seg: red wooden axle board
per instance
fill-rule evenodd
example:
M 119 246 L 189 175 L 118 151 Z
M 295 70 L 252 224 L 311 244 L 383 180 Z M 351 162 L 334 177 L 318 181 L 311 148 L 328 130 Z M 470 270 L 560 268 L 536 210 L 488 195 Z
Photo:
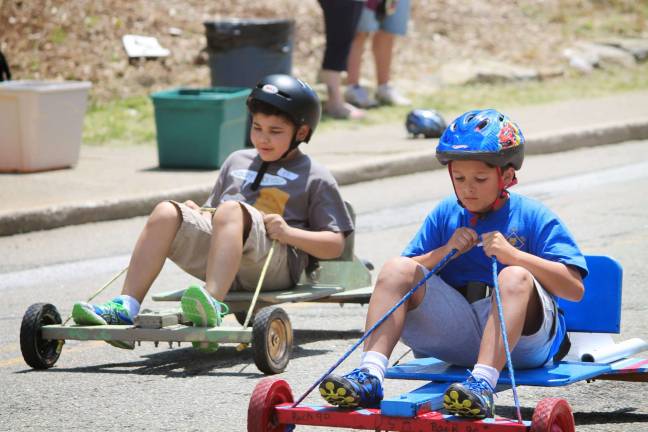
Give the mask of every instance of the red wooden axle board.
M 470 432 L 489 431 L 493 432 L 524 431 L 530 431 L 530 422 L 526 421 L 522 424 L 510 419 L 502 418 L 479 420 L 468 420 L 446 415 L 435 411 L 423 413 L 411 418 L 403 417 L 383 416 L 379 409 L 370 409 L 342 410 L 334 408 L 306 406 L 299 406 L 292 409 L 290 403 L 275 406 L 277 419 L 280 424 L 323 426 L 372 430 L 381 430 L 419 432 Z

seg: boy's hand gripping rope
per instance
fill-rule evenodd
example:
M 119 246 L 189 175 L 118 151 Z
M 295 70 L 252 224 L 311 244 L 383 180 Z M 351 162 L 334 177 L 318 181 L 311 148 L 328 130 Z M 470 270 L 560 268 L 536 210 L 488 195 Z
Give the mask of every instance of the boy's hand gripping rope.
M 523 422 L 521 414 L 520 405 L 517 392 L 514 375 L 514 370 L 512 364 L 511 356 L 503 313 L 503 309 L 499 290 L 497 268 L 497 258 L 492 255 L 492 266 L 493 284 L 496 297 L 496 302 L 501 332 L 505 350 L 507 365 L 511 382 L 518 422 L 521 423 Z
M 458 251 L 457 249 L 453 249 L 446 256 L 442 258 L 440 262 L 432 269 L 407 293 L 402 297 L 400 301 L 396 304 L 368 330 L 365 333 L 358 341 L 345 352 L 341 358 L 310 387 L 307 390 L 304 394 L 302 394 L 292 406 L 293 408 L 299 405 L 310 393 L 317 386 L 351 354 L 358 346 L 398 308 L 413 295 L 415 291 L 429 279 L 433 275 L 438 273 Z

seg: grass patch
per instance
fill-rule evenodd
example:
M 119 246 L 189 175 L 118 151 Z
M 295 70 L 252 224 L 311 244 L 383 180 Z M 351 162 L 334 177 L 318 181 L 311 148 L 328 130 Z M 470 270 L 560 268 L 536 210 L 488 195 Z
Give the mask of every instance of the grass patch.
M 519 83 L 497 84 L 486 84 L 448 87 L 431 94 L 422 93 L 414 98 L 414 107 L 435 109 L 447 117 L 470 109 L 492 107 L 499 109 L 564 100 L 597 97 L 628 91 L 648 89 L 648 62 L 629 69 L 620 68 L 608 70 L 596 70 L 588 76 L 570 75 L 545 81 L 534 81 Z M 91 106 L 86 116 L 83 138 L 84 145 L 155 145 L 155 128 L 152 103 L 148 97 L 140 96 Z M 403 122 L 407 113 L 412 107 L 383 107 L 369 110 L 366 118 L 361 121 L 353 122 L 323 117 L 319 130 L 354 128 L 387 122 Z
M 50 36 L 51 41 L 55 44 L 57 45 L 61 45 L 66 41 L 67 37 L 68 36 L 66 31 L 61 27 L 56 27 L 52 32 Z
M 85 117 L 83 137 L 83 143 L 90 145 L 109 145 L 113 146 L 151 144 L 155 143 L 155 128 L 152 103 L 148 97 L 140 96 L 110 102 L 105 104 L 95 104 L 91 105 Z

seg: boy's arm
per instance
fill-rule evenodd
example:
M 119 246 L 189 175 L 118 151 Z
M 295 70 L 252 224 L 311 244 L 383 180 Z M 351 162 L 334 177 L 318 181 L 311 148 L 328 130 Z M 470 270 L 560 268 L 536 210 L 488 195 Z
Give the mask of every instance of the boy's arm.
M 580 272 L 576 269 L 559 262 L 551 261 L 520 250 L 511 245 L 501 233 L 497 232 L 482 234 L 483 247 L 485 252 L 489 257 L 495 255 L 500 263 L 507 265 L 515 265 L 523 267 L 530 271 L 546 290 L 559 297 L 578 302 L 584 294 L 584 286 Z
M 339 232 L 327 231 L 309 231 L 294 227 L 289 226 L 281 216 L 277 214 L 268 214 L 263 217 L 267 233 L 270 238 L 302 250 L 312 256 L 321 259 L 333 259 L 338 257 L 342 254 L 345 244 L 344 234 Z

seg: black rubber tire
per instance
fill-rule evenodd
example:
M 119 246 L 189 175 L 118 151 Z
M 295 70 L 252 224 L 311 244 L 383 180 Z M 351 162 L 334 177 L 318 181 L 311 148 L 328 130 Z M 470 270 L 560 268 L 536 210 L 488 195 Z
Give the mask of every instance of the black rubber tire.
M 234 315 L 237 321 L 241 326 L 244 324 L 246 316 L 247 316 L 247 311 L 243 312 L 235 312 Z M 247 326 L 253 326 L 255 317 L 255 315 L 253 312 L 250 322 Z
M 281 307 L 265 307 L 258 312 L 254 318 L 252 343 L 254 360 L 259 370 L 268 375 L 282 373 L 288 365 L 293 346 L 293 335 L 291 323 L 286 312 Z
M 62 320 L 55 306 L 45 303 L 37 303 L 30 306 L 23 316 L 20 333 L 20 344 L 23 357 L 26 363 L 34 369 L 47 369 L 53 367 L 60 355 L 58 340 L 44 340 L 41 336 L 41 328 L 46 325 L 61 324 Z

